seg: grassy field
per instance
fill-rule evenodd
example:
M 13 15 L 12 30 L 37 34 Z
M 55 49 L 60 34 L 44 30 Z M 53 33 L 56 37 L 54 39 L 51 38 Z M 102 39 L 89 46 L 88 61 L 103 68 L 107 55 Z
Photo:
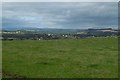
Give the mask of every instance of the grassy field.
M 3 55 L 2 53 L 3 59 L 3 72 L 13 75 L 23 76 L 31 78 L 113 78 L 118 77 L 118 39 L 114 37 L 110 37 L 106 38 L 103 37 L 99 38 L 94 38 L 78 39 L 74 39 L 54 40 L 43 40 L 39 41 L 25 40 L 21 41 L 19 40 L 7 41 L 3 41 L 2 43 Z M 6 77 L 6 75 L 3 75 L 3 77 Z
M 2 41 L 0 39 L 0 80 L 2 77 Z

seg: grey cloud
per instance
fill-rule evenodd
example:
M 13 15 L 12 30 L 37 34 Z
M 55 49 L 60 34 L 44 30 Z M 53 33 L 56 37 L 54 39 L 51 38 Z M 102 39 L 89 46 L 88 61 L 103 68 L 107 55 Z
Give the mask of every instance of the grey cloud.
M 113 2 L 109 2 L 95 3 L 93 1 L 93 3 L 71 2 L 66 2 L 68 3 L 62 2 L 59 3 L 55 2 L 50 2 L 52 3 L 46 2 L 47 3 L 41 2 L 37 2 L 39 3 L 34 2 L 28 3 L 29 2 L 19 3 L 15 3 L 10 2 L 12 3 L 3 3 L 3 27 L 6 27 L 6 25 L 11 24 L 16 24 L 9 27 L 15 26 L 18 24 L 23 27 L 27 25 L 29 28 L 29 26 L 34 27 L 40 27 L 45 28 L 43 27 L 54 28 L 78 28 L 99 27 L 117 27 L 118 10 L 118 6 L 117 3 Z M 16 23 L 15 21 L 11 22 L 12 20 L 16 20 Z M 4 19 L 7 18 L 8 20 Z
M 2 2 L 118 2 L 120 0 L 28 0 L 30 1 L 26 0 L 5 0 Z

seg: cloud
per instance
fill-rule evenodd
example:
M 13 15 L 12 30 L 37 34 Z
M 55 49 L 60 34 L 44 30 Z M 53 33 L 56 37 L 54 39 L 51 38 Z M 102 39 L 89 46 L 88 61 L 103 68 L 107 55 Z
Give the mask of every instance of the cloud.
M 120 0 L 1 0 L 4 2 L 118 2 Z
M 47 2 L 43 3 L 45 2 L 10 2 L 11 3 L 6 2 L 8 3 L 3 3 L 3 27 L 31 27 L 48 28 L 78 28 L 80 29 L 92 27 L 94 28 L 99 27 L 118 27 L 117 23 L 118 17 L 118 6 L 117 2 L 100 2 L 102 3 L 94 2 L 57 2 L 50 2 L 52 3 Z

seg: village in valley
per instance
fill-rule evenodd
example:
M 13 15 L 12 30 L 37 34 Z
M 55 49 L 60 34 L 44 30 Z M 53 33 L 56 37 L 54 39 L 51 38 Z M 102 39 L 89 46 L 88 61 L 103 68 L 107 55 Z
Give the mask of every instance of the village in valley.
M 119 36 L 119 32 L 120 30 L 118 29 L 107 28 L 101 29 L 95 29 L 89 28 L 91 29 L 83 29 L 85 30 L 77 29 L 38 29 L 22 30 L 16 30 L 12 31 L 8 30 L 2 30 L 0 33 L 1 34 L 2 34 L 0 39 L 7 40 L 44 40 L 57 39 L 61 39 L 70 38 L 75 39 L 93 37 L 104 37 L 115 36 Z

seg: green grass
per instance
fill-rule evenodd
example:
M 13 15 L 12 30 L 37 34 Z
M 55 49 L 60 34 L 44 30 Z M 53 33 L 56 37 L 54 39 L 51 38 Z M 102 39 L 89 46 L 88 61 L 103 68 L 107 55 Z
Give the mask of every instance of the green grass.
M 0 39 L 0 80 L 2 77 L 2 41 Z
M 39 41 L 25 40 L 22 41 L 18 40 L 8 41 L 4 41 L 2 42 L 3 56 L 3 71 L 4 71 L 10 74 L 16 74 L 21 76 L 25 76 L 31 78 L 114 78 L 118 77 L 118 39 L 114 37 L 110 37 L 106 38 L 102 37 L 100 38 L 94 38 L 78 39 L 74 39 L 54 40 L 43 40 Z

